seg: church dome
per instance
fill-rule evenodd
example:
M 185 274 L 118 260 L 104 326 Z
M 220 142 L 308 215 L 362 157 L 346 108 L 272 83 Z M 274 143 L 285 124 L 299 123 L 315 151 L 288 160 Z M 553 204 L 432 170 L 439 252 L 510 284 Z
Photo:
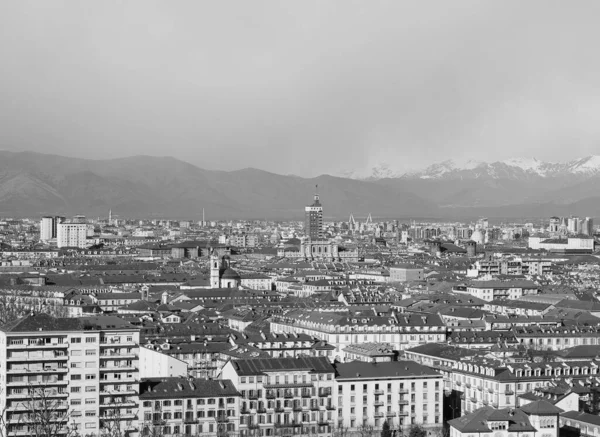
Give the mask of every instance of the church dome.
M 240 280 L 241 278 L 239 274 L 234 270 L 230 268 L 227 268 L 223 273 L 221 278 L 224 279 L 231 279 Z
M 485 241 L 485 238 L 483 233 L 481 230 L 477 229 L 478 230 L 475 230 L 471 236 L 471 241 L 472 241 L 476 242 L 479 245 L 483 245 Z

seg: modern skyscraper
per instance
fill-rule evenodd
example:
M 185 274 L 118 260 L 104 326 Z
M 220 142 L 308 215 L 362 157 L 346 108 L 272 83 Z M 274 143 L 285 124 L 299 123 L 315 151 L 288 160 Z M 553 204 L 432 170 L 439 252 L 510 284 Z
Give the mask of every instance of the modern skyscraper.
M 320 240 L 324 238 L 323 229 L 323 209 L 319 199 L 318 188 L 317 184 L 313 204 L 305 207 L 305 235 L 311 240 Z

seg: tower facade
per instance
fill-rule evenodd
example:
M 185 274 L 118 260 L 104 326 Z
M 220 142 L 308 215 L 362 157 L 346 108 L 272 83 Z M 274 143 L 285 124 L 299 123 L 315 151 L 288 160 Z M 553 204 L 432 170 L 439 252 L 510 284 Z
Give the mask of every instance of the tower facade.
M 305 234 L 309 240 L 321 240 L 324 238 L 323 229 L 323 208 L 320 202 L 318 191 L 316 189 L 313 204 L 305 207 Z
M 216 288 L 220 288 L 220 274 L 222 265 L 221 264 L 221 258 L 217 254 L 213 252 L 210 256 L 210 263 L 211 267 L 210 272 L 210 278 L 211 288 L 215 289 Z

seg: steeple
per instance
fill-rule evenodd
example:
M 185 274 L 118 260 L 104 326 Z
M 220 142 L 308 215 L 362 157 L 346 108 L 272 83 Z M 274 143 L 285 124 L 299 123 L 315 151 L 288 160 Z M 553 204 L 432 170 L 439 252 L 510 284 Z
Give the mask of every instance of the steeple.
M 312 206 L 321 206 L 319 197 L 318 188 L 318 183 L 315 187 L 314 202 Z

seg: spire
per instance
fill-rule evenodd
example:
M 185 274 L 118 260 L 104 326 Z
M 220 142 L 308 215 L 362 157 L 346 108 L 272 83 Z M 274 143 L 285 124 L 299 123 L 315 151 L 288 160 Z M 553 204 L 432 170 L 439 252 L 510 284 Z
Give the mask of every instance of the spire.
M 373 222 L 372 217 L 370 212 L 366 220 L 366 224 L 371 224 Z
M 314 201 L 312 206 L 318 207 L 321 206 L 320 201 L 318 190 L 318 183 L 315 187 Z
M 355 220 L 352 213 L 350 214 L 349 223 L 351 224 L 355 224 Z

